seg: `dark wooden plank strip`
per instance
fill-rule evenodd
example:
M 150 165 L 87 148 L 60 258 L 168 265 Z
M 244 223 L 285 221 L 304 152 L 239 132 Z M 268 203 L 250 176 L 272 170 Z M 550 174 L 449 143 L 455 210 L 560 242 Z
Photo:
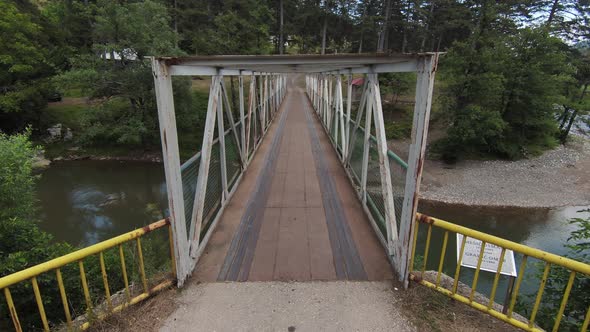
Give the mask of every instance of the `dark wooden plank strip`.
M 344 213 L 344 209 L 324 156 L 325 151 L 323 151 L 317 131 L 322 130 L 320 127 L 315 125 L 310 104 L 305 95 L 301 94 L 301 98 L 304 98 L 303 107 L 306 116 L 313 154 L 315 162 L 317 174 L 321 190 L 326 219 L 328 226 L 337 275 L 340 279 L 344 268 L 347 279 L 362 280 L 366 280 L 367 276 L 358 251 L 350 233 L 350 229 Z M 341 251 L 341 256 L 337 253 Z

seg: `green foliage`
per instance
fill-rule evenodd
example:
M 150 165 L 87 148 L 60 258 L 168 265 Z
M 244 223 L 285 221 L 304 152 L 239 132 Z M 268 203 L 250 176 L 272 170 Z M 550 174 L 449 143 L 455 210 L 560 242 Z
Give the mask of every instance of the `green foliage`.
M 34 192 L 35 178 L 32 173 L 31 160 L 37 150 L 29 141 L 29 133 L 10 136 L 0 133 L 0 277 L 8 275 L 72 252 L 77 248 L 65 243 L 56 243 L 51 235 L 40 230 L 37 224 Z M 149 277 L 158 277 L 165 270 L 169 270 L 169 248 L 167 233 L 164 229 L 151 233 L 142 241 L 146 272 Z M 42 327 L 30 281 L 26 280 L 9 287 L 21 322 L 25 330 L 36 330 Z M 54 271 L 50 271 L 37 277 L 46 313 L 50 321 L 55 324 L 65 319 L 60 295 Z M 61 268 L 70 308 L 74 317 L 85 313 L 85 302 L 77 264 L 73 263 Z M 84 266 L 88 281 L 92 301 L 96 307 L 105 300 L 105 295 L 98 255 L 84 259 Z M 118 247 L 104 252 L 110 288 L 113 293 L 124 288 Z M 133 242 L 124 245 L 128 276 L 131 283 L 140 284 L 140 280 L 137 250 Z M 0 330 L 11 330 L 6 301 L 2 300 L 0 304 Z
M 0 6 L 0 62 L 0 130 L 11 132 L 23 130 L 27 125 L 35 122 L 41 109 L 46 106 L 46 97 L 50 89 L 46 77 L 52 73 L 52 65 L 49 58 L 48 49 L 43 46 L 43 27 L 34 22 L 30 14 L 21 11 L 10 1 L 1 1 Z
M 29 139 L 29 133 L 19 134 L 10 136 L 0 132 L 0 220 L 12 218 L 17 218 L 28 219 L 35 215 L 35 203 L 34 187 L 35 179 L 32 175 L 32 159 L 39 149 L 33 146 Z M 5 243 L 3 240 L 1 245 Z
M 81 121 L 82 130 L 79 136 L 80 143 L 89 146 L 109 145 L 114 146 L 141 147 L 145 148 L 157 146 L 159 141 L 157 114 L 151 69 L 149 61 L 143 57 L 150 55 L 177 55 L 181 53 L 174 45 L 174 33 L 169 26 L 169 18 L 165 7 L 157 2 L 149 0 L 143 2 L 119 3 L 108 1 L 98 1 L 94 27 L 92 31 L 93 47 L 97 54 L 85 54 L 72 59 L 73 69 L 62 74 L 56 81 L 64 89 L 79 88 L 97 103 L 86 111 Z M 188 111 L 192 97 L 189 83 L 185 80 L 175 80 L 174 88 L 177 105 L 177 113 L 181 117 Z M 122 56 L 121 60 L 112 60 L 118 56 Z
M 546 284 L 542 303 L 537 317 L 537 321 L 540 326 L 547 330 L 552 329 L 554 325 L 556 316 L 568 281 L 570 277 L 570 271 L 564 268 L 558 267 L 553 267 Z M 590 303 L 590 297 L 588 297 L 587 290 L 590 289 L 590 276 L 580 274 L 576 274 L 575 280 L 560 324 L 560 331 L 579 331 L 581 328 Z M 573 231 L 568 239 L 568 244 L 569 252 L 566 256 L 581 262 L 590 263 L 590 217 L 585 218 L 573 218 L 569 222 L 576 225 L 577 229 Z M 539 277 L 542 275 L 543 267 L 539 265 L 538 270 Z M 590 210 L 579 211 L 582 212 L 590 212 Z
M 450 124 L 447 137 L 437 145 L 444 158 L 451 161 L 459 157 L 475 154 L 489 154 L 511 159 L 516 159 L 539 153 L 556 145 L 557 125 L 554 116 L 554 105 L 561 97 L 559 88 L 571 78 L 572 68 L 566 60 L 566 45 L 559 39 L 547 36 L 544 30 L 520 29 L 513 37 L 503 38 L 488 32 L 472 37 L 470 42 L 456 43 L 443 65 L 445 69 L 444 77 L 448 80 L 447 97 L 444 101 Z
M 503 138 L 503 133 L 507 125 L 503 120 L 499 113 L 488 110 L 476 105 L 472 105 L 456 111 L 454 115 L 454 122 L 449 128 L 446 137 L 436 143 L 434 147 L 435 151 L 442 153 L 442 159 L 448 162 L 453 162 L 466 154 L 471 155 L 489 151 L 494 147 L 501 143 Z

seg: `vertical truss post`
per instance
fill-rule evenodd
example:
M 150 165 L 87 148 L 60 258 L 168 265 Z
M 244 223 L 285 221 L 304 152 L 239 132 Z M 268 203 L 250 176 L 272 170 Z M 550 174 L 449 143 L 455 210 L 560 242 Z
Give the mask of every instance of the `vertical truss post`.
M 246 161 L 247 163 L 248 154 L 246 138 L 246 125 L 244 99 L 244 84 L 243 75 L 240 75 L 238 79 L 239 101 L 239 107 L 240 119 L 241 127 L 240 125 L 241 141 L 241 150 L 242 170 L 245 169 Z
M 165 63 L 152 58 L 152 65 L 157 103 L 166 183 L 172 233 L 174 245 L 176 270 L 176 275 L 178 286 L 182 286 L 185 280 L 190 273 L 190 263 L 185 216 L 185 209 L 183 196 L 181 171 L 174 104 L 173 99 L 172 80 Z
M 221 90 L 221 76 L 212 76 L 212 80 L 210 89 L 206 120 L 205 124 L 199 169 L 198 173 L 196 189 L 192 213 L 189 240 L 190 238 L 190 254 L 193 259 L 196 255 L 200 241 L 200 237 L 207 183 L 208 183 L 209 170 L 215 127 L 215 123 L 218 111 L 218 105 L 221 104 L 220 98 Z
M 246 137 L 247 135 L 246 146 L 246 153 L 249 159 L 250 149 L 250 140 L 252 127 L 252 123 L 256 124 L 256 115 L 253 111 L 256 106 L 255 100 L 256 96 L 256 76 L 251 74 L 249 91 L 248 98 L 248 113 L 247 120 L 248 118 L 247 126 L 247 130 Z M 253 137 L 256 137 L 254 130 Z M 254 140 L 253 144 L 255 144 L 255 138 Z
M 346 139 L 343 145 L 343 162 L 345 162 L 348 158 L 349 153 L 350 133 L 351 110 L 352 102 L 352 75 L 348 73 L 347 78 L 347 104 L 346 108 L 345 131 L 345 135 Z
M 264 108 L 265 110 L 264 103 L 265 98 L 264 91 L 264 80 L 263 75 L 260 75 L 259 86 L 259 94 L 260 98 L 259 103 L 259 108 L 260 115 L 259 117 L 261 126 L 260 127 L 261 135 L 263 134 L 265 130 L 265 125 L 264 127 L 265 121 L 265 115 Z
M 417 209 L 419 189 L 421 182 L 421 178 L 425 155 L 426 141 L 431 107 L 432 97 L 436 67 L 438 59 L 438 55 L 423 55 L 418 59 L 415 107 L 414 111 L 412 135 L 412 143 L 410 147 L 408 162 L 409 165 L 406 177 L 406 182 L 400 229 L 399 244 L 397 264 L 399 278 L 404 284 L 407 288 L 409 275 L 411 267 L 410 256 L 411 248 L 415 230 L 414 221 Z
M 263 132 L 267 132 L 268 124 L 270 119 L 269 108 L 269 88 L 268 75 L 267 73 L 264 77 L 264 96 L 263 100 L 264 106 L 264 115 Z
M 334 112 L 333 93 L 332 75 L 328 75 L 328 83 L 327 104 L 327 124 L 328 132 L 331 134 L 333 116 Z
M 222 191 L 221 204 L 223 204 L 227 198 L 228 194 L 227 167 L 226 152 L 225 147 L 225 131 L 224 124 L 223 107 L 223 103 L 219 102 L 217 106 L 217 127 L 218 129 L 220 168 Z M 225 98 L 226 96 L 226 91 L 222 88 L 221 92 Z M 223 82 L 223 75 L 221 78 L 221 82 Z M 226 109 L 230 105 L 226 104 Z
M 385 210 L 385 218 L 387 237 L 386 237 L 388 253 L 390 256 L 394 254 L 394 244 L 397 240 L 397 227 L 393 194 L 389 160 L 387 154 L 388 149 L 385 131 L 379 84 L 377 74 L 369 74 L 368 76 L 373 96 L 374 123 L 376 130 L 376 134 L 377 148 L 378 152 L 382 194 Z
M 329 80 L 328 75 L 323 75 L 324 77 L 324 81 L 323 102 L 324 106 L 322 107 L 324 111 L 324 118 L 323 116 L 324 125 L 327 126 L 328 124 L 328 118 L 330 110 L 330 96 L 328 92 L 329 86 L 328 88 L 329 83 L 328 83 L 330 79 Z
M 335 138 L 336 143 L 338 139 L 338 127 L 340 127 L 340 133 L 341 145 L 340 143 L 341 151 L 341 160 L 343 161 L 345 156 L 346 136 L 345 121 L 343 105 L 342 82 L 342 76 L 337 74 L 336 89 L 336 94 L 335 99 L 336 97 L 337 117 L 337 121 L 339 121 L 339 125 L 340 126 L 336 125 Z
M 371 128 L 372 117 L 374 101 L 374 92 L 370 84 L 368 87 L 369 92 L 368 93 L 366 106 L 365 125 L 364 129 L 363 152 L 362 166 L 361 181 L 361 190 L 362 200 L 363 204 L 366 204 L 367 194 L 367 180 L 368 166 L 370 146 Z

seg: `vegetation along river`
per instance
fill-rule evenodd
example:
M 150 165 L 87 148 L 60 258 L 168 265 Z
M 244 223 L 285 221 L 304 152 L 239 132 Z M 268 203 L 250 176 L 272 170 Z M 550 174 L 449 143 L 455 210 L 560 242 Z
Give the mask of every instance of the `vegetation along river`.
M 163 165 L 159 163 L 106 161 L 69 161 L 55 164 L 43 172 L 38 183 L 38 195 L 41 205 L 41 227 L 55 236 L 57 240 L 67 241 L 75 245 L 89 245 L 146 225 L 161 218 L 167 209 L 166 192 L 164 181 Z M 567 222 L 568 218 L 584 216 L 577 212 L 585 207 L 568 207 L 555 209 L 486 208 L 422 202 L 420 212 L 523 244 L 557 254 L 564 254 L 567 250 L 563 246 L 574 226 Z M 442 232 L 434 231 L 426 269 L 437 270 L 442 242 Z M 455 270 L 456 254 L 456 238 L 450 235 L 446 255 L 444 272 L 452 276 Z M 493 277 L 493 273 L 482 272 L 478 289 L 488 294 Z M 536 277 L 524 283 L 525 290 L 535 290 Z M 464 267 L 461 280 L 471 280 L 472 272 Z M 419 242 L 425 243 L 425 226 L 420 231 Z M 499 295 L 506 284 L 507 278 L 502 278 Z M 520 264 L 520 257 L 516 256 L 516 265 Z

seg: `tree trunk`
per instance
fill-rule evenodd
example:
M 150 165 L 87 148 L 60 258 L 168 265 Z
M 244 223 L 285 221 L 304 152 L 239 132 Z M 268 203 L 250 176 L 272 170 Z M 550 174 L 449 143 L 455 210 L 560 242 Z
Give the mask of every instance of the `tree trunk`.
M 175 43 L 175 47 L 178 48 L 178 13 L 177 4 L 177 0 L 174 0 L 173 6 L 174 10 L 174 19 Z
M 554 0 L 554 1 L 551 8 L 549 16 L 546 23 L 546 26 L 550 26 L 551 25 L 557 11 L 558 6 L 559 4 L 559 0 Z
M 279 54 L 283 54 L 284 52 L 284 15 L 283 0 L 279 0 L 280 4 L 280 15 L 279 42 Z
M 562 143 L 565 143 L 569 134 L 569 133 L 577 115 L 578 111 L 576 110 L 574 110 L 570 118 L 567 126 L 566 129 L 562 131 L 560 140 L 561 140 Z
M 386 5 L 386 7 L 384 17 L 384 23 L 380 33 L 379 34 L 378 45 L 377 52 L 384 52 L 385 45 L 385 41 L 387 37 L 387 33 L 389 29 L 389 18 L 391 14 L 391 0 L 387 0 Z
M 361 34 L 359 44 L 358 52 L 359 54 L 362 53 L 363 41 L 363 37 L 364 31 L 361 31 Z
M 327 12 L 325 15 L 323 27 L 322 36 L 322 43 L 321 54 L 325 54 L 326 44 L 327 25 Z
M 559 129 L 562 131 L 569 117 L 568 116 L 570 112 L 570 110 L 567 106 L 563 105 L 564 106 L 564 110 L 562 114 L 558 119 L 558 121 L 560 121 Z
M 425 29 L 424 34 L 423 34 L 420 48 L 420 52 L 423 52 L 426 42 L 427 38 L 429 34 L 430 22 L 432 19 L 434 8 L 434 2 L 436 1 L 432 0 L 430 4 L 430 8 L 429 15 L 426 19 Z

